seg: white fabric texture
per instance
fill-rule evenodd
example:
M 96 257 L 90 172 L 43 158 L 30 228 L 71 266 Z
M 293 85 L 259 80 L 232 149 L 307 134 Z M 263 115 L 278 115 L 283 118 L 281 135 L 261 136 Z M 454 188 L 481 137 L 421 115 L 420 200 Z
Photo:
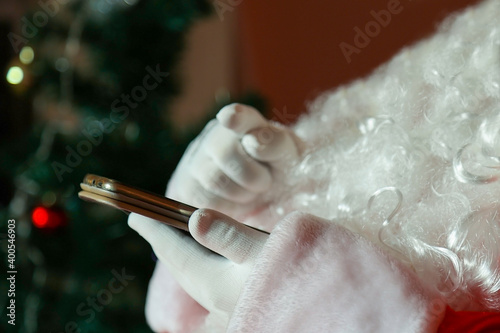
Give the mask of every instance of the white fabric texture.
M 367 240 L 330 221 L 302 213 L 293 213 L 284 218 L 269 236 L 249 228 L 216 211 L 199 209 L 190 220 L 190 230 L 195 239 L 204 246 L 222 254 L 225 258 L 208 251 L 192 239 L 156 221 L 134 214 L 129 218 L 129 225 L 149 241 L 161 262 L 168 268 L 167 273 L 159 264 L 151 283 L 147 306 L 147 316 L 152 328 L 158 331 L 181 332 L 310 332 L 430 332 L 436 329 L 443 315 L 445 304 L 442 299 L 423 289 L 413 272 L 386 254 Z M 173 285 L 168 272 L 177 280 L 181 288 L 208 311 L 205 312 L 193 303 Z
M 301 213 L 291 213 L 274 229 L 272 235 L 260 256 L 253 273 L 247 282 L 228 328 L 227 332 L 350 332 L 354 333 L 373 332 L 397 333 L 426 332 L 435 331 L 442 317 L 445 306 L 442 300 L 424 293 L 414 274 L 386 255 L 367 240 L 330 221 Z
M 194 163 L 185 155 L 169 184 L 166 196 L 195 205 L 217 209 L 237 220 L 273 232 L 247 274 L 229 322 L 224 322 L 191 302 L 180 286 L 170 280 L 178 273 L 165 271 L 159 263 L 148 292 L 148 322 L 158 332 L 245 332 L 308 332 L 434 332 L 446 303 L 456 310 L 500 310 L 499 221 L 500 109 L 500 0 L 488 0 L 447 20 L 435 35 L 403 51 L 369 77 L 323 95 L 310 105 L 309 112 L 292 129 L 300 141 L 291 134 L 284 147 L 296 146 L 298 159 L 272 167 L 276 161 L 267 162 L 267 179 L 244 188 L 252 193 L 245 204 L 234 204 L 238 195 L 227 196 L 226 187 L 219 188 L 217 193 L 209 186 L 198 191 L 199 184 L 184 175 L 188 167 L 194 174 L 203 172 L 203 162 Z M 257 161 L 258 137 L 244 139 L 237 126 L 221 116 L 220 123 L 234 135 L 236 146 Z M 190 146 L 191 151 L 205 144 L 206 132 Z M 314 274 L 296 274 L 304 270 L 304 262 L 306 267 L 313 266 Z M 291 211 L 306 212 L 318 217 L 303 214 L 288 216 Z M 158 302 L 169 298 L 172 302 Z
M 208 314 L 207 310 L 202 307 L 180 287 L 178 283 L 172 276 L 166 266 L 159 263 L 156 267 L 150 282 L 145 311 L 146 315 L 146 319 L 153 331 L 158 332 L 192 332 L 203 325 L 205 318 Z

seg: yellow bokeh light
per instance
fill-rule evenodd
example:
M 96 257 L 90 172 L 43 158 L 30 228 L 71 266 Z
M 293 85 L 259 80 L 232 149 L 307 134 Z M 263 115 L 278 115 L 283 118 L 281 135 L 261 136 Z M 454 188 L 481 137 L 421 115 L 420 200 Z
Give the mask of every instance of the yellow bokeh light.
M 34 59 L 35 53 L 34 55 L 34 51 L 30 46 L 27 46 L 23 47 L 19 55 L 19 58 L 22 63 L 27 65 L 32 63 Z
M 24 74 L 23 70 L 20 67 L 14 66 L 10 68 L 6 76 L 7 81 L 11 84 L 16 85 L 22 82 L 24 78 Z

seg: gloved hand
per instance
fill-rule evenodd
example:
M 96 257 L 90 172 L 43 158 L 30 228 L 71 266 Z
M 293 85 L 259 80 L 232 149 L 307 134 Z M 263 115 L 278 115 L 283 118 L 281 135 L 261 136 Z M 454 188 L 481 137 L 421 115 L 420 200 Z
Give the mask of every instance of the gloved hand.
M 267 239 L 268 235 L 248 227 L 219 212 L 207 209 L 199 209 L 190 217 L 189 228 L 194 239 L 175 229 L 148 218 L 132 213 L 129 218 L 129 226 L 135 230 L 150 243 L 159 260 L 167 267 L 172 275 L 189 295 L 209 312 L 214 322 L 225 325 L 233 311 L 244 283 L 252 268 Z
M 259 194 L 269 190 L 279 170 L 287 163 L 291 163 L 298 158 L 301 142 L 289 129 L 276 123 L 272 123 L 263 118 L 258 111 L 251 107 L 240 104 L 231 104 L 221 109 L 214 120 L 210 121 L 203 131 L 189 146 L 172 177 L 167 190 L 167 196 L 194 206 L 212 208 L 234 216 L 236 212 L 241 215 L 244 209 L 256 209 L 249 203 L 254 203 Z

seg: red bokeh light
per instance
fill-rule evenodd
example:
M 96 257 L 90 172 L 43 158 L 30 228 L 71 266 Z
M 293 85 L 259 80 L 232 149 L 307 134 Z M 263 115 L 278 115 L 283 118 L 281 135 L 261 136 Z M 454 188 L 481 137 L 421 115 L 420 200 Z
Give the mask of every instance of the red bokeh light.
M 49 222 L 49 213 L 47 209 L 43 207 L 38 207 L 33 210 L 32 216 L 32 220 L 34 225 L 39 228 L 44 228 L 48 226 Z
M 31 216 L 33 225 L 40 229 L 57 229 L 67 224 L 67 217 L 65 213 L 62 209 L 55 207 L 50 207 L 38 206 L 34 208 Z

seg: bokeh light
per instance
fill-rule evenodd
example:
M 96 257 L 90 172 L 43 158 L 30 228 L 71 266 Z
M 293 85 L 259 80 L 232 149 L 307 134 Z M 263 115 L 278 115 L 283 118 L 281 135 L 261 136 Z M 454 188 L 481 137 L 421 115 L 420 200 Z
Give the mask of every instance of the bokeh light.
M 39 228 L 43 228 L 47 227 L 49 220 L 49 214 L 48 210 L 44 207 L 38 207 L 33 210 L 32 217 L 32 221 L 35 226 Z
M 19 55 L 19 58 L 22 63 L 26 65 L 28 65 L 32 63 L 34 59 L 35 54 L 33 48 L 29 47 L 31 46 L 26 46 L 24 47 L 23 47 Z
M 18 66 L 14 66 L 10 68 L 6 76 L 7 81 L 11 84 L 14 85 L 20 84 L 23 80 L 24 78 L 24 74 L 23 70 L 19 67 Z

